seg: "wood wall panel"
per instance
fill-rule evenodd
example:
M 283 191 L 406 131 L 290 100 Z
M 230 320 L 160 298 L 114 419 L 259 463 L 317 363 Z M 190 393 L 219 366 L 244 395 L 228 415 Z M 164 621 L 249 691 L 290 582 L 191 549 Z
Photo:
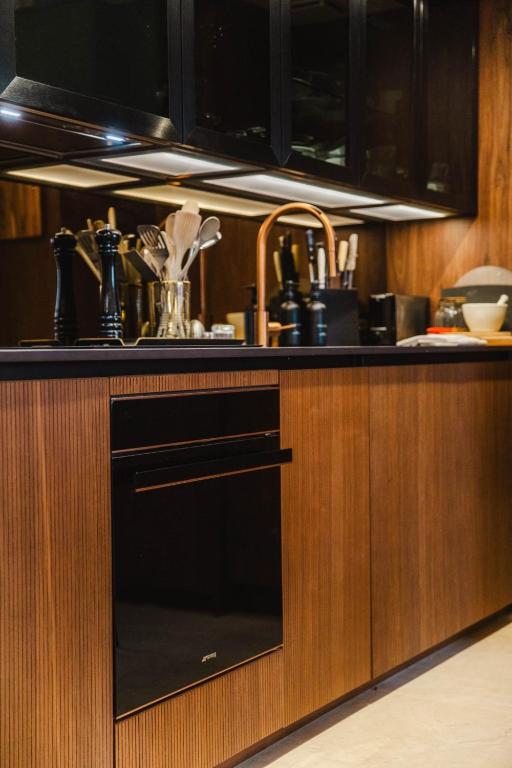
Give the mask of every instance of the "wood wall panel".
M 113 759 L 111 611 L 109 433 L 108 382 L 104 380 L 66 381 L 0 383 L 0 767 L 10 768 L 111 768 Z
M 283 697 L 282 652 L 276 651 L 154 707 L 116 724 L 116 768 L 212 768 L 283 728 Z
M 235 372 L 175 374 L 161 375 L 112 377 L 110 381 L 110 391 L 112 396 L 148 393 L 180 391 L 203 389 L 232 388 L 241 387 L 278 385 L 278 371 Z
M 368 372 L 363 369 L 281 372 L 281 393 L 282 445 L 293 449 L 293 463 L 283 467 L 283 558 L 284 626 L 284 665 L 286 724 L 291 723 L 315 711 L 371 679 L 370 614 L 369 499 Z
M 474 219 L 464 219 L 414 224 L 391 224 L 387 228 L 388 291 L 427 295 L 431 297 L 434 311 L 443 287 L 452 287 L 460 276 L 474 267 L 488 264 L 512 268 L 512 193 L 510 169 L 512 165 L 512 145 L 510 138 L 512 130 L 512 5 L 509 0 L 481 0 L 480 53 L 479 158 L 479 216 Z
M 512 473 L 510 469 L 512 434 L 508 428 L 512 422 L 511 363 L 490 363 L 378 368 L 370 370 L 372 599 L 373 603 L 374 675 L 381 675 L 512 602 Z
M 12 240 L 38 237 L 42 236 L 42 219 L 41 190 L 38 186 L 1 181 L 0 186 L 0 239 Z

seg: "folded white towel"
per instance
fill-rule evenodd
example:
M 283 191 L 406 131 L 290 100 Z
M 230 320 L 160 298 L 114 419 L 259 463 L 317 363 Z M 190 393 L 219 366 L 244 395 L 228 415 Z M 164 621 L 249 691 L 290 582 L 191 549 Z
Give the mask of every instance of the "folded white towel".
M 416 347 L 432 346 L 445 347 L 468 346 L 486 346 L 488 342 L 484 339 L 478 338 L 455 333 L 448 333 L 444 334 L 430 334 L 414 336 L 397 342 L 397 346 Z

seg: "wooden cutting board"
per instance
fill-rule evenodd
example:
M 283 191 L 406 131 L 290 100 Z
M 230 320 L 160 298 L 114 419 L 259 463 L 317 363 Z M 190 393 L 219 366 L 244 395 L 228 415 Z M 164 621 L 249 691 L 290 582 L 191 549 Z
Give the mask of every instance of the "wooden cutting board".
M 501 332 L 464 332 L 464 335 L 471 337 L 485 339 L 490 346 L 512 346 L 512 333 L 509 331 L 503 331 Z

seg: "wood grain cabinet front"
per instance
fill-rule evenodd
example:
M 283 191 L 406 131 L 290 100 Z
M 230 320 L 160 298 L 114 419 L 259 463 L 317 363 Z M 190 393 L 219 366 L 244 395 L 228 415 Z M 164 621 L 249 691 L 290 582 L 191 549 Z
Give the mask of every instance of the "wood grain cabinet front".
M 284 371 L 281 375 L 281 431 L 283 443 L 293 449 L 293 463 L 283 469 L 283 524 L 284 686 L 286 724 L 292 723 L 312 713 L 371 680 L 370 615 L 369 498 L 368 491 L 369 442 L 368 435 L 368 372 L 364 369 Z
M 512 423 L 511 364 L 491 362 L 371 369 L 370 376 L 373 661 L 375 676 L 381 675 L 512 603 L 512 474 L 510 470 L 512 435 L 508 427 Z

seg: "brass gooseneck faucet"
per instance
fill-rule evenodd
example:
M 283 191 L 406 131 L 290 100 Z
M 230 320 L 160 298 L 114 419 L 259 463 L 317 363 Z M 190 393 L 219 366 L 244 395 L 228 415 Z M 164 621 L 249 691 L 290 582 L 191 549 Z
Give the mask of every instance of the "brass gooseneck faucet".
M 268 346 L 269 333 L 268 328 L 269 317 L 266 308 L 266 270 L 268 237 L 274 223 L 284 214 L 298 211 L 307 213 L 318 219 L 322 224 L 325 231 L 329 279 L 336 278 L 335 232 L 327 216 L 318 208 L 308 203 L 294 202 L 285 204 L 278 208 L 267 217 L 259 229 L 257 241 L 257 274 L 256 278 L 257 298 L 256 321 L 255 325 L 256 335 L 256 343 L 264 346 Z

